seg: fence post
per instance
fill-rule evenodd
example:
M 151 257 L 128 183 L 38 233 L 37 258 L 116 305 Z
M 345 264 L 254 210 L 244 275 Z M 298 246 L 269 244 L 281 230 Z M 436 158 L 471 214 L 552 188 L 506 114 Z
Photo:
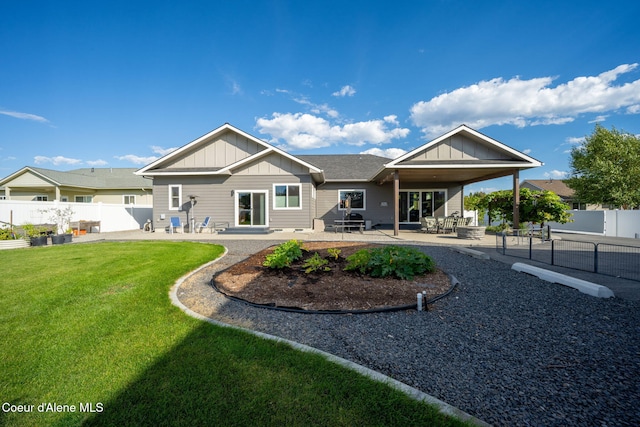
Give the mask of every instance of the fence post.
M 533 236 L 530 235 L 529 238 L 529 258 L 531 261 L 532 257 L 532 246 Z
M 598 248 L 599 244 L 598 243 L 594 243 L 594 273 L 598 273 Z
M 555 246 L 555 240 L 551 240 L 551 265 L 556 265 L 554 264 L 554 260 L 555 250 L 554 252 Z
M 502 237 L 502 245 L 503 253 L 501 254 L 505 255 L 506 253 L 506 234 L 503 230 Z

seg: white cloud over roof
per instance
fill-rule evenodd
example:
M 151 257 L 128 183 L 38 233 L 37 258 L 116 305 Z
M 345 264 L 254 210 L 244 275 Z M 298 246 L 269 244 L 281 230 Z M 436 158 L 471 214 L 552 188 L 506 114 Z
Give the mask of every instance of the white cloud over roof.
M 640 79 L 617 85 L 615 83 L 621 75 L 629 73 L 637 68 L 639 64 L 624 64 L 595 76 L 577 77 L 566 83 L 551 86 L 556 78 L 550 77 L 542 77 L 524 80 L 517 77 L 507 80 L 496 78 L 444 93 L 429 100 L 416 102 L 410 109 L 412 121 L 430 138 L 446 132 L 462 123 L 476 129 L 480 129 L 492 125 L 502 125 L 509 124 L 519 127 L 568 123 L 583 113 L 601 113 L 623 109 L 629 114 L 636 114 L 640 112 Z
M 388 116 L 383 120 L 373 120 L 344 124 L 345 125 L 333 124 L 321 117 L 306 113 L 273 113 L 271 118 L 260 118 L 255 122 L 260 134 L 267 134 L 271 136 L 270 143 L 282 146 L 288 149 L 311 149 L 325 147 L 336 144 L 344 144 L 360 146 L 368 143 L 378 145 L 388 143 L 395 139 L 406 137 L 410 133 L 409 129 L 396 127 L 395 116 Z

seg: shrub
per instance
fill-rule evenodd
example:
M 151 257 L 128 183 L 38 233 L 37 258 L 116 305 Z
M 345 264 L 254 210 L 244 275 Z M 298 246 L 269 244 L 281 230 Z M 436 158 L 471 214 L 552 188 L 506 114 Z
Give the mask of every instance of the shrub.
M 344 269 L 347 271 L 358 271 L 362 274 L 366 274 L 368 270 L 371 257 L 371 252 L 366 249 L 361 249 L 346 258 L 347 264 Z
M 17 237 L 15 235 L 10 228 L 0 227 L 0 240 L 13 240 Z
M 314 272 L 323 271 L 327 272 L 331 270 L 327 265 L 328 261 L 320 256 L 318 252 L 315 252 L 314 255 L 307 259 L 303 265 L 307 274 Z
M 348 263 L 344 270 L 357 270 L 364 274 L 368 274 L 373 277 L 383 277 L 394 276 L 400 279 L 412 280 L 415 275 L 423 274 L 435 271 L 435 263 L 433 259 L 416 249 L 397 246 L 386 246 L 382 248 L 376 248 L 369 250 L 362 250 L 355 253 L 347 258 Z
M 302 242 L 295 240 L 291 240 L 276 247 L 272 253 L 266 256 L 263 266 L 275 269 L 281 269 L 290 266 L 292 262 L 302 257 Z

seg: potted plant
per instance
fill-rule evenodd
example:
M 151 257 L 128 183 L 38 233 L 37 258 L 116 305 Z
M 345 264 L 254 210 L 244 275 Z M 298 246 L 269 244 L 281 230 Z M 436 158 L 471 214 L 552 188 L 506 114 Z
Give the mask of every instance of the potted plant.
M 65 243 L 71 243 L 73 238 L 73 229 L 69 227 L 66 231 L 64 235 L 65 241 Z
M 69 230 L 71 218 L 74 212 L 70 206 L 65 208 L 53 208 L 40 210 L 41 212 L 49 215 L 49 219 L 56 224 L 57 234 L 52 236 L 52 244 L 61 244 L 72 241 L 67 228 Z M 67 230 L 66 234 L 63 230 Z
M 46 230 L 42 227 L 27 223 L 22 226 L 22 228 L 26 235 L 29 239 L 32 246 L 47 246 L 47 237 Z

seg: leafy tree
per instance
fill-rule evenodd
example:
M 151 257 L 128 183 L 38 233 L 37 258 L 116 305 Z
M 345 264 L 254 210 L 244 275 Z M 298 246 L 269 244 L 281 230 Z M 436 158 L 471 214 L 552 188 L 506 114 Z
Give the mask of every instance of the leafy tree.
M 571 208 L 567 204 L 563 203 L 558 195 L 550 191 L 533 191 L 527 188 L 521 188 L 520 193 L 519 218 L 521 222 L 530 222 L 542 224 L 552 221 L 562 223 L 570 222 L 570 213 L 566 212 Z M 503 223 L 508 222 L 513 222 L 513 202 L 514 198 L 512 190 L 502 190 L 487 194 L 482 200 L 481 205 L 486 207 L 489 213 L 491 220 L 501 220 Z
M 464 197 L 464 209 L 472 211 L 477 209 L 478 213 L 478 217 L 479 221 L 483 222 L 487 208 L 485 202 L 484 204 L 484 199 L 487 195 L 483 192 L 477 192 L 475 193 L 471 193 L 465 196 Z
M 597 124 L 594 132 L 586 138 L 585 142 L 572 150 L 570 163 L 571 171 L 571 176 L 566 182 L 568 186 L 574 190 L 576 198 L 582 202 L 596 204 L 608 204 L 616 207 L 629 208 L 640 206 L 640 138 L 613 128 L 609 130 Z

